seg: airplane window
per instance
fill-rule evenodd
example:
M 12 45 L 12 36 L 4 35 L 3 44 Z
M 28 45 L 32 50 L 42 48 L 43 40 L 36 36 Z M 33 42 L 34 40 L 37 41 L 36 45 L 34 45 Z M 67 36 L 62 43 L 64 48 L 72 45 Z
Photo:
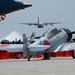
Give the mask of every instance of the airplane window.
M 54 29 L 49 29 L 49 30 L 45 32 L 43 36 L 46 36 L 49 40 L 51 38 L 60 32 L 62 31 L 56 28 L 52 28 Z

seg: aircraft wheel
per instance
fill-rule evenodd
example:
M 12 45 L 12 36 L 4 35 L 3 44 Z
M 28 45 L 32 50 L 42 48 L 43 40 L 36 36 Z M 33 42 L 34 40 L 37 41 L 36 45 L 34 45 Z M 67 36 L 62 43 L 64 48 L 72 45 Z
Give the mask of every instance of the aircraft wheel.
M 75 51 L 73 49 L 72 54 L 73 59 L 75 59 Z
M 30 58 L 28 58 L 28 61 L 30 61 Z
M 44 57 L 43 61 L 44 60 L 50 59 L 48 53 L 44 53 L 43 55 Z

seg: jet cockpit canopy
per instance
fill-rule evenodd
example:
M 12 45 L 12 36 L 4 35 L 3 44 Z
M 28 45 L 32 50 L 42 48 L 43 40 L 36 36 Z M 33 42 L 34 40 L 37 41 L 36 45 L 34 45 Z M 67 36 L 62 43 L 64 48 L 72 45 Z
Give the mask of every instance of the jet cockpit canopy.
M 57 34 L 61 32 L 61 29 L 53 28 L 51 28 L 49 29 L 42 35 L 48 38 L 49 39 L 56 35 Z

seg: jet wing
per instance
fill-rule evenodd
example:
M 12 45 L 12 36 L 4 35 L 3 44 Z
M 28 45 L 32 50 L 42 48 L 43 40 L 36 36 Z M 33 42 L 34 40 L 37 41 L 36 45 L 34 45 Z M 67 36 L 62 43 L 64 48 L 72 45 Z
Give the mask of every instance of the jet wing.
M 0 0 L 0 15 L 6 14 L 16 11 L 29 7 L 31 7 L 33 5 L 25 3 L 13 0 Z
M 75 42 L 71 43 L 65 43 L 59 46 L 54 52 L 63 51 L 75 50 Z
M 23 44 L 0 44 L 0 50 L 5 50 L 9 52 L 19 52 L 23 51 Z
M 13 0 L 6 0 L 9 1 L 15 1 Z M 7 1 L 5 0 L 0 0 L 1 1 Z
M 50 45 L 31 45 L 28 47 L 31 52 L 33 52 L 44 51 L 50 48 Z

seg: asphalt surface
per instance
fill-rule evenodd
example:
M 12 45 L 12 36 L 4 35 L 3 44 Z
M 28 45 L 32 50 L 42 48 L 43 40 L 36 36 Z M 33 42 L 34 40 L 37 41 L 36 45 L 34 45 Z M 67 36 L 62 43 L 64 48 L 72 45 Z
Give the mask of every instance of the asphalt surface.
M 0 75 L 75 75 L 75 59 L 70 58 L 72 57 L 66 57 L 68 58 L 65 57 L 63 58 L 52 58 L 49 60 L 44 60 L 38 59 L 34 58 L 36 59 L 31 59 L 31 61 L 27 61 L 27 59 L 16 59 L 4 60 L 0 60 Z

